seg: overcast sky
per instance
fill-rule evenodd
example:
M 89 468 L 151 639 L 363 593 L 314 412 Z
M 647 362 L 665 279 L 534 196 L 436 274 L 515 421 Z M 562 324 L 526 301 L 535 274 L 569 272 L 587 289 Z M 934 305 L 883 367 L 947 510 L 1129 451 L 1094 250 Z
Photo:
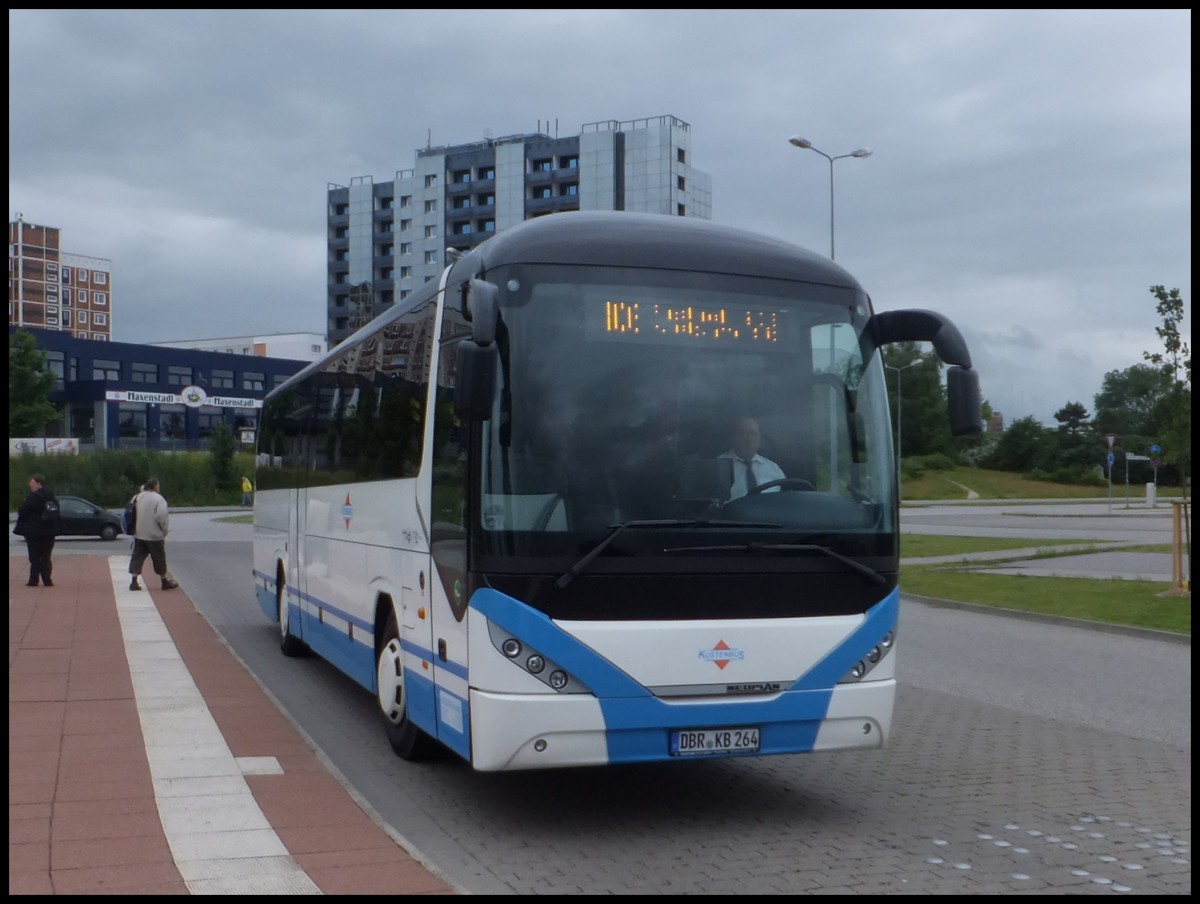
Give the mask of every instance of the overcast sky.
M 1055 410 L 1074 400 L 1091 409 L 1105 373 L 1143 363 L 1143 352 L 1161 350 L 1152 284 L 1183 291 L 1190 340 L 1191 159 L 1190 10 L 1033 11 L 723 10 L 146 11 L 10 10 L 10 218 L 61 228 L 63 250 L 112 260 L 114 341 L 145 342 L 326 329 L 326 187 L 366 175 L 383 182 L 414 165 L 416 149 L 541 130 L 568 137 L 590 122 L 674 115 L 692 125 L 692 164 L 713 177 L 713 221 L 780 236 L 827 255 L 830 246 L 829 161 L 787 143 L 797 133 L 832 157 L 868 146 L 874 155 L 833 164 L 837 260 L 862 282 L 878 310 L 923 306 L 947 314 L 967 337 L 986 399 L 1011 422 L 1029 414 L 1051 427 Z

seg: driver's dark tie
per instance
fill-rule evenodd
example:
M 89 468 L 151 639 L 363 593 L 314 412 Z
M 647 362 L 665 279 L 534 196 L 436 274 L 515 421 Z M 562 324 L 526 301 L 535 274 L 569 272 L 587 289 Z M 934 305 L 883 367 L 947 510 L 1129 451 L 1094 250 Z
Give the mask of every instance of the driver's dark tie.
M 757 487 L 757 481 L 752 466 L 752 461 L 747 459 L 743 459 L 742 462 L 745 466 L 746 472 L 746 489 L 748 493 Z

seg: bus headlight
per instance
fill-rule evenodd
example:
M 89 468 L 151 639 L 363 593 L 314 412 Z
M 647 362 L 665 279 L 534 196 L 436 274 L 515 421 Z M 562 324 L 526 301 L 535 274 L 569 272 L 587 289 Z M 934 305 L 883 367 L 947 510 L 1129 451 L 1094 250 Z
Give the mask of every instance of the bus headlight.
M 562 666 L 525 641 L 500 628 L 494 623 L 489 621 L 488 625 L 489 637 L 493 647 L 515 666 L 524 670 L 527 674 L 535 677 L 553 691 L 566 694 L 582 694 L 591 693 L 590 689 L 582 682 L 573 676 Z
M 894 629 L 884 634 L 878 641 L 866 651 L 865 656 L 850 667 L 838 682 L 840 684 L 857 682 L 862 680 L 885 659 L 889 656 L 894 647 L 895 635 Z

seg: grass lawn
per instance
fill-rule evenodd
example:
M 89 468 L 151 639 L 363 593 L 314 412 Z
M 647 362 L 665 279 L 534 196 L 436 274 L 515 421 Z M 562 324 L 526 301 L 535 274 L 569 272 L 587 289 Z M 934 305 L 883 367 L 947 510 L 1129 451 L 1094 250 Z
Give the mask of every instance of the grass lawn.
M 944 568 L 936 566 L 905 566 L 901 573 L 902 592 L 917 595 L 1057 616 L 1132 626 L 1186 634 L 1191 634 L 1190 596 L 1169 595 L 1170 584 L 1130 580 L 1073 578 L 982 574 L 959 568 Z
M 1028 575 L 1002 575 L 977 573 L 962 566 L 905 564 L 901 571 L 901 587 L 904 593 L 1057 616 L 1105 622 L 1187 634 L 1191 633 L 1190 596 L 1172 595 L 1170 584 L 1130 580 L 1047 577 Z M 904 558 L 937 557 L 1020 548 L 1044 548 L 1046 556 L 1070 555 L 1075 552 L 1051 553 L 1049 547 L 1074 545 L 1081 554 L 1107 545 L 1088 540 L 1047 540 L 938 536 L 905 534 L 900 541 Z M 1170 553 L 1170 546 L 1158 544 L 1122 548 L 1129 551 Z

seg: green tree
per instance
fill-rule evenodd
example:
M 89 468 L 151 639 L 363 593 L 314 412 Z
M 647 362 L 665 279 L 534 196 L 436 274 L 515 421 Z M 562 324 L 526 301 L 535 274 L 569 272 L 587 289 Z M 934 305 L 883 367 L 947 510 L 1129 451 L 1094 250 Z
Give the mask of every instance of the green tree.
M 17 329 L 10 336 L 10 394 L 9 437 L 44 436 L 46 425 L 60 417 L 59 410 L 49 399 L 49 394 L 54 385 L 55 376 L 48 368 L 45 352 L 38 347 L 35 337 L 27 330 Z
M 1052 468 L 1057 450 L 1057 443 L 1054 431 L 1048 430 L 1031 416 L 1016 420 L 1007 427 L 989 454 L 979 462 L 982 466 L 990 469 L 1024 473 Z
M 228 422 L 221 420 L 213 427 L 209 441 L 209 464 L 215 480 L 218 496 L 227 488 L 233 488 L 235 479 L 234 456 L 238 445 Z M 240 483 L 236 486 L 240 493 Z
M 1144 364 L 1136 364 L 1122 371 L 1113 370 L 1105 374 L 1100 392 L 1095 395 L 1093 401 L 1094 416 L 1093 423 L 1098 433 L 1104 434 L 1111 433 L 1121 438 L 1148 436 L 1152 433 L 1152 418 L 1155 407 L 1169 389 L 1169 382 L 1160 368 Z
M 1059 431 L 1071 435 L 1086 433 L 1090 426 L 1089 422 L 1090 414 L 1081 402 L 1069 402 L 1055 413 L 1055 420 L 1059 422 Z
M 1191 444 L 1191 400 L 1190 383 L 1191 367 L 1190 350 L 1182 335 L 1181 329 L 1184 313 L 1184 303 L 1179 289 L 1166 290 L 1161 284 L 1150 288 L 1157 301 L 1156 310 L 1163 322 L 1155 331 L 1164 344 L 1162 352 L 1145 352 L 1143 358 L 1159 369 L 1168 384 L 1166 392 L 1153 408 L 1153 420 L 1159 436 L 1163 459 L 1179 467 L 1181 479 L 1190 474 Z
M 1069 402 L 1056 412 L 1054 416 L 1059 425 L 1056 436 L 1058 449 L 1056 473 L 1056 477 L 1061 477 L 1063 468 L 1072 469 L 1081 472 L 1094 464 L 1098 450 L 1096 443 L 1095 434 L 1089 419 L 1090 414 L 1081 402 Z

